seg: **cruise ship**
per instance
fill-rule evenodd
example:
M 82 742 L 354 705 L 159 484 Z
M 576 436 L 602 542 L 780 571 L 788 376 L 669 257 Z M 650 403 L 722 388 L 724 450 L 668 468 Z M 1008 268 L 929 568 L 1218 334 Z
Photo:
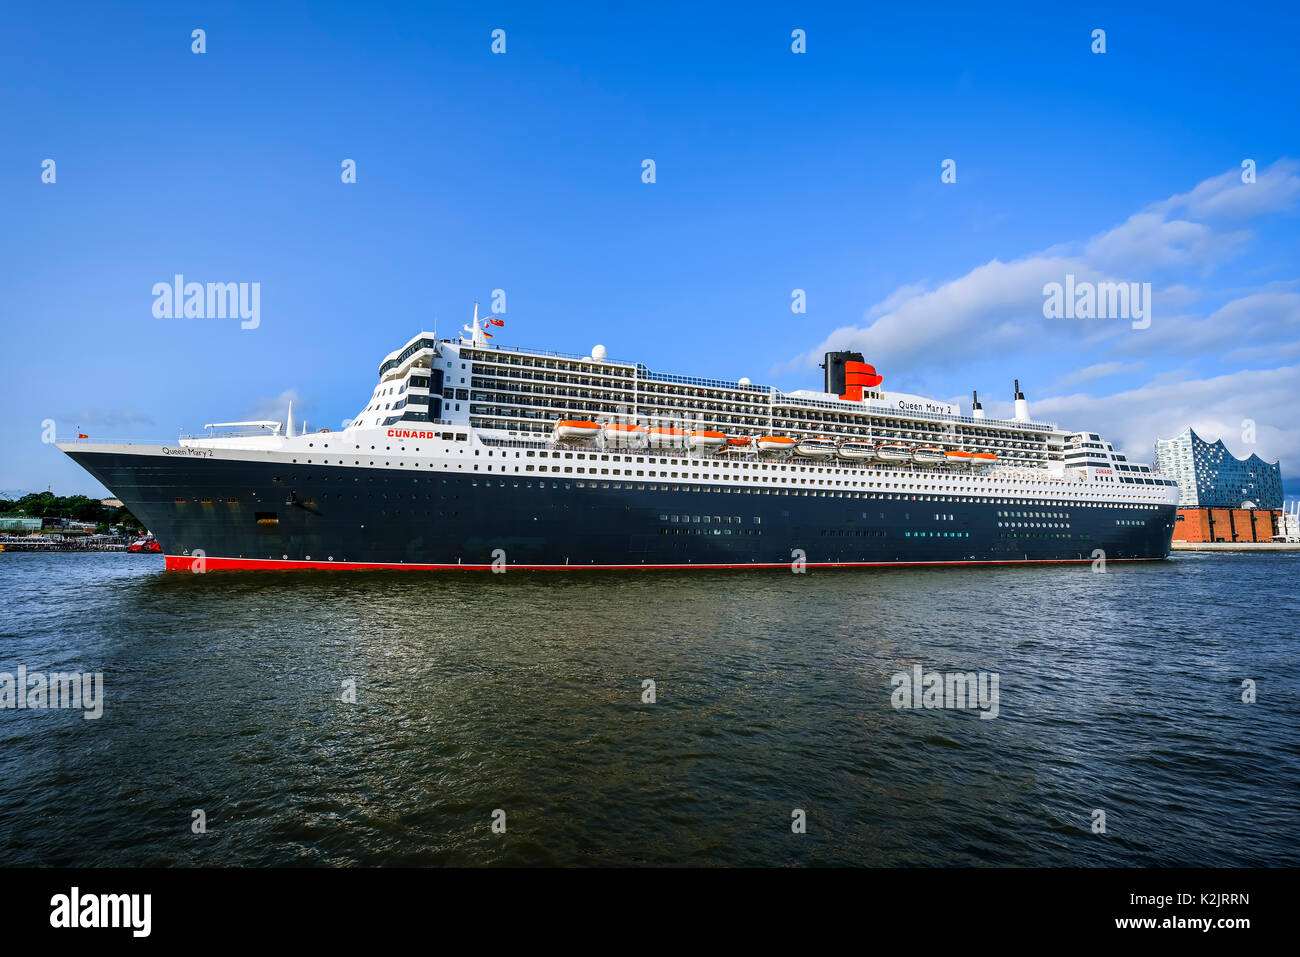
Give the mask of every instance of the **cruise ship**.
M 161 543 L 168 570 L 281 569 L 576 570 L 942 565 L 1159 560 L 1169 555 L 1178 493 L 1176 482 L 1130 461 L 1096 432 L 1070 431 L 1033 419 L 1016 381 L 1013 419 L 988 418 L 974 392 L 968 414 L 955 403 L 881 389 L 884 377 L 857 352 L 828 352 L 822 389 L 783 392 L 765 384 L 658 373 L 639 363 L 611 359 L 599 344 L 586 357 L 495 344 L 476 308 L 472 322 L 450 339 L 422 332 L 382 360 L 374 392 L 342 430 L 308 429 L 287 420 L 215 423 L 170 445 L 71 442 L 59 447 L 121 499 Z

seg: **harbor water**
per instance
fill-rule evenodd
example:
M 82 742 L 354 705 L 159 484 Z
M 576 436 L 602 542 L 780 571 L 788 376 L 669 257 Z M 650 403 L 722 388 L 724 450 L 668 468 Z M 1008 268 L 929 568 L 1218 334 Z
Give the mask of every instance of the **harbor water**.
M 1155 563 L 1068 566 L 652 573 L 163 573 L 161 555 L 0 553 L 0 673 L 102 673 L 102 713 L 37 707 L 0 709 L 0 863 L 7 865 L 481 865 L 1216 866 L 1300 864 L 1300 687 L 1296 650 L 1298 553 L 1186 553 Z M 900 707 L 899 686 L 919 670 L 996 677 L 995 707 Z

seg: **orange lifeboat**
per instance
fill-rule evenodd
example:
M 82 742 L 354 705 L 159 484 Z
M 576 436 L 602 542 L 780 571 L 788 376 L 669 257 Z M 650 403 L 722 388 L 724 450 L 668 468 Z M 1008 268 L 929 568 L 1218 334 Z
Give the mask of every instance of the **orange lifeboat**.
M 838 447 L 833 440 L 823 437 L 811 437 L 800 440 L 795 447 L 796 454 L 808 458 L 824 459 L 832 457 L 836 454 Z
M 690 432 L 688 439 L 688 444 L 692 449 L 701 450 L 715 450 L 727 444 L 727 437 L 723 432 L 703 430 L 695 430 Z
M 970 465 L 975 466 L 987 466 L 996 463 L 998 459 L 998 455 L 988 452 L 976 452 L 971 455 Z
M 556 423 L 554 433 L 556 441 L 585 441 L 593 438 L 600 433 L 601 427 L 598 423 L 582 420 L 561 420 Z
M 606 423 L 603 428 L 606 443 L 622 446 L 639 446 L 645 442 L 647 431 L 646 427 L 627 423 Z
M 912 458 L 912 447 L 899 443 L 881 444 L 877 450 L 877 457 L 881 460 L 887 462 L 906 462 Z
M 791 451 L 796 444 L 796 439 L 785 436 L 766 435 L 755 438 L 755 444 L 759 451 L 773 453 Z
M 666 427 L 655 427 L 648 430 L 647 437 L 649 446 L 659 448 L 680 448 L 685 442 L 687 434 L 684 430 Z
M 738 451 L 752 446 L 754 441 L 752 436 L 727 436 L 727 447 L 733 451 Z
M 973 453 L 962 450 L 947 450 L 944 452 L 946 464 L 954 466 L 966 467 L 972 464 Z
M 876 457 L 877 447 L 873 442 L 854 440 L 846 440 L 839 443 L 838 450 L 840 457 L 850 460 L 863 461 L 870 461 Z

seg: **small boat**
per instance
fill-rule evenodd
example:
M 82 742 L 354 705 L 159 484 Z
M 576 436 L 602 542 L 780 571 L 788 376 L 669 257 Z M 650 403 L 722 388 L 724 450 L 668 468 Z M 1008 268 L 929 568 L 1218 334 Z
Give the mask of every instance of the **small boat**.
M 946 457 L 943 449 L 938 447 L 919 447 L 912 452 L 912 460 L 919 464 L 930 465 L 940 464 L 946 462 Z
M 822 437 L 811 437 L 800 440 L 795 447 L 796 454 L 808 458 L 823 459 L 833 457 L 837 451 L 837 445 L 833 440 Z
M 137 539 L 127 547 L 127 551 L 133 553 L 161 553 L 162 549 L 159 543 L 153 537 Z
M 966 467 L 971 466 L 972 453 L 962 450 L 946 450 L 945 455 L 946 463 L 953 466 Z
M 790 437 L 784 436 L 767 435 L 757 437 L 755 441 L 756 446 L 760 452 L 774 453 L 791 451 L 796 444 L 796 440 Z
M 582 420 L 559 420 L 555 426 L 554 435 L 556 441 L 585 441 L 593 438 L 601 432 L 601 426 L 594 422 Z
M 656 448 L 680 448 L 685 442 L 687 434 L 684 430 L 666 427 L 656 427 L 648 429 L 647 438 L 649 446 Z
M 854 440 L 845 440 L 838 445 L 838 453 L 842 458 L 860 461 L 869 461 L 875 458 L 877 454 L 877 448 L 875 444 L 870 442 Z
M 638 446 L 645 443 L 647 431 L 646 427 L 634 424 L 618 423 L 606 423 L 603 428 L 604 437 L 608 444 L 623 446 Z
M 988 466 L 996 463 L 998 459 L 998 455 L 988 452 L 976 452 L 971 455 L 970 465 L 975 466 Z
M 753 446 L 754 440 L 752 436 L 727 436 L 727 447 L 729 451 L 740 451 Z
M 727 436 L 722 432 L 703 430 L 693 430 L 688 437 L 688 444 L 690 448 L 698 450 L 714 450 L 727 445 Z
M 877 450 L 877 457 L 883 461 L 894 462 L 903 462 L 910 461 L 912 456 L 912 447 L 897 443 L 888 443 L 880 446 Z

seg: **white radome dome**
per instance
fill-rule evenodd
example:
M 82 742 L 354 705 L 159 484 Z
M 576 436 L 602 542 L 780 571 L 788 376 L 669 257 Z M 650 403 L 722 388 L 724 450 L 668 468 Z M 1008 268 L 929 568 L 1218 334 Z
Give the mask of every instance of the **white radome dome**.
M 752 384 L 750 379 L 747 377 L 741 377 L 738 381 L 738 385 L 748 385 Z
M 591 354 L 592 358 L 598 361 L 604 361 L 607 357 L 607 350 L 603 345 L 598 344 L 593 347 Z

